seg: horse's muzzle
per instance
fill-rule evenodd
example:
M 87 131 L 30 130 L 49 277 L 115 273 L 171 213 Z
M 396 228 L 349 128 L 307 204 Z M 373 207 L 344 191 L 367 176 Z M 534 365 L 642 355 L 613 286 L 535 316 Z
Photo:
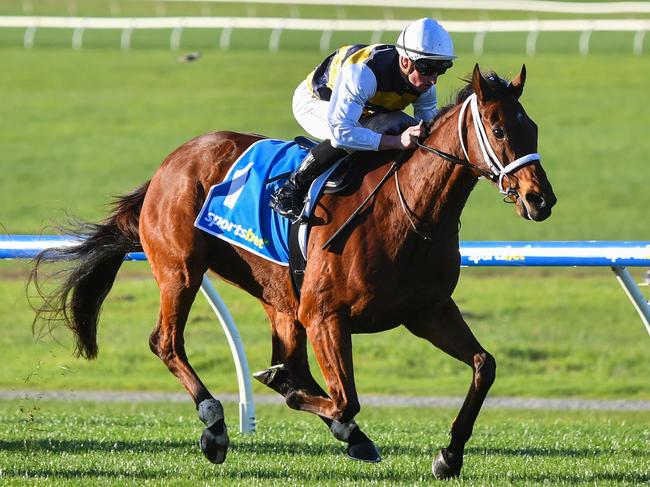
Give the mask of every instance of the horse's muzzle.
M 548 218 L 551 214 L 552 207 L 557 203 L 557 199 L 552 191 L 547 196 L 536 192 L 529 192 L 517 199 L 517 211 L 521 217 L 535 221 L 542 221 Z

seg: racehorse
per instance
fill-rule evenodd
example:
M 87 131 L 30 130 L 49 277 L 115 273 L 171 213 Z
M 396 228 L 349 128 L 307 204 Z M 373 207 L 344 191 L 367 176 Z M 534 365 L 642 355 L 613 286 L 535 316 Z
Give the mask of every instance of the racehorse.
M 487 392 L 495 379 L 496 362 L 473 335 L 451 296 L 460 273 L 459 218 L 468 198 L 480 177 L 491 180 L 508 201 L 514 202 L 519 216 L 536 221 L 546 220 L 557 200 L 537 154 L 537 127 L 519 103 L 526 77 L 525 68 L 509 83 L 492 73 L 483 76 L 477 64 L 466 87 L 458 93 L 456 102 L 443 108 L 431 125 L 429 134 L 413 152 L 356 153 L 352 162 L 365 168 L 356 190 L 322 197 L 312 215 L 306 267 L 300 297 L 293 290 L 289 269 L 195 229 L 194 222 L 211 186 L 220 182 L 237 157 L 263 136 L 230 132 L 213 132 L 190 140 L 168 156 L 150 181 L 116 201 L 114 210 L 103 223 L 88 225 L 77 231 L 84 239 L 71 248 L 45 250 L 36 260 L 32 278 L 37 279 L 40 264 L 64 256 L 72 266 L 59 290 L 46 298 L 35 319 L 62 317 L 76 336 L 77 354 L 92 360 L 98 354 L 96 331 L 99 311 L 127 252 L 144 250 L 160 290 L 159 318 L 149 340 L 151 349 L 190 393 L 205 427 L 201 439 L 202 452 L 214 463 L 224 462 L 229 444 L 222 404 L 211 395 L 187 360 L 183 334 L 190 309 L 207 269 L 259 299 L 269 317 L 272 333 L 271 367 L 255 377 L 284 396 L 289 407 L 319 415 L 336 438 L 346 443 L 349 457 L 379 462 L 379 451 L 353 419 L 360 409 L 354 378 L 351 334 L 384 332 L 400 325 L 472 368 L 472 380 L 465 400 L 451 427 L 451 442 L 434 457 L 432 469 L 438 479 L 460 475 L 464 450 Z M 322 247 L 383 177 L 387 181 L 330 246 Z M 312 377 L 307 358 L 307 340 L 311 345 L 327 385 L 325 392 Z M 388 163 L 407 155 L 392 175 L 394 182 L 385 178 Z

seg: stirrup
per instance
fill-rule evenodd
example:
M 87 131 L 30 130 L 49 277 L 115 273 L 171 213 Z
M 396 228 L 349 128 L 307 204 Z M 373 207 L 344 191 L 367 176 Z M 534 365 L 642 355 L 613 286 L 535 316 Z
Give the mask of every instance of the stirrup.
M 281 216 L 289 219 L 294 223 L 303 220 L 302 211 L 304 207 L 304 200 L 300 203 L 296 204 L 296 200 L 287 195 L 284 196 L 279 193 L 283 192 L 281 187 L 276 193 L 271 196 L 271 200 L 269 206 L 277 213 Z

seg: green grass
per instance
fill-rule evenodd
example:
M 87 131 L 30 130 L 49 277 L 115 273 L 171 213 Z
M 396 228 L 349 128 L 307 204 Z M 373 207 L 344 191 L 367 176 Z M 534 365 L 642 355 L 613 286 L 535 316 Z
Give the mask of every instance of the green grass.
M 273 137 L 289 138 L 302 132 L 290 113 L 290 100 L 294 87 L 323 56 L 314 51 L 269 54 L 261 51 L 208 51 L 198 63 L 178 64 L 173 53 L 166 50 L 119 52 L 112 50 L 87 50 L 80 52 L 57 49 L 27 51 L 10 48 L 2 49 L 4 68 L 0 73 L 4 113 L 0 120 L 3 203 L 0 207 L 0 222 L 8 233 L 37 232 L 46 223 L 61 221 L 65 210 L 89 220 L 102 219 L 111 196 L 126 192 L 150 177 L 166 155 L 190 137 L 212 130 L 229 129 L 258 132 Z M 559 199 L 553 218 L 539 225 L 516 218 L 512 206 L 501 204 L 498 194 L 488 183 L 480 182 L 463 216 L 462 239 L 646 239 L 649 233 L 645 127 L 650 126 L 650 113 L 641 102 L 646 94 L 650 63 L 631 55 L 595 55 L 581 57 L 565 54 L 542 54 L 529 58 L 518 54 L 483 55 L 480 66 L 496 69 L 502 76 L 513 76 L 525 61 L 529 75 L 522 103 L 540 127 L 539 151 Z M 458 78 L 469 72 L 476 59 L 465 53 L 447 77 L 440 82 L 440 98 L 443 104 L 462 83 Z
M 219 466 L 208 464 L 197 446 L 202 427 L 191 404 L 166 403 L 102 404 L 79 402 L 70 403 L 40 400 L 0 402 L 0 423 L 3 433 L 0 443 L 0 479 L 4 485 L 38 484 L 45 481 L 50 485 L 303 485 L 418 485 L 431 483 L 431 459 L 448 440 L 447 433 L 454 411 L 404 408 L 374 408 L 362 411 L 358 422 L 381 449 L 384 460 L 381 464 L 365 464 L 351 461 L 344 457 L 342 445 L 333 439 L 317 419 L 281 406 L 258 406 L 258 432 L 245 437 L 236 432 L 236 404 L 225 404 L 231 428 L 231 445 L 226 462 Z M 650 412 L 604 412 L 510 411 L 484 410 L 467 449 L 462 477 L 450 485 L 639 485 L 650 481 L 649 464 Z
M 455 297 L 480 342 L 496 357 L 498 366 L 497 380 L 491 392 L 495 396 L 620 398 L 650 399 L 647 380 L 650 369 L 647 362 L 648 340 L 642 324 L 608 269 L 587 273 L 573 269 L 547 271 L 516 269 L 498 272 L 482 269 L 465 269 Z M 148 348 L 148 338 L 157 317 L 158 296 L 155 284 L 144 264 L 127 263 L 104 307 L 99 330 L 100 353 L 97 360 L 90 362 L 72 357 L 73 346 L 68 329 L 60 328 L 36 341 L 32 338 L 30 326 L 33 314 L 25 302 L 23 281 L 10 277 L 0 280 L 0 344 L 5 362 L 0 372 L 0 388 L 13 389 L 159 390 L 181 392 L 182 387 Z M 464 365 L 401 328 L 387 332 L 353 337 L 356 383 L 360 394 L 387 394 L 461 396 L 465 394 L 471 378 L 470 370 Z M 190 315 L 185 336 L 190 361 L 208 387 L 216 392 L 237 392 L 234 365 L 220 326 L 203 297 L 199 295 Z M 231 310 L 245 345 L 251 371 L 265 368 L 270 364 L 271 342 L 266 316 L 257 301 L 221 282 L 218 289 Z M 255 393 L 270 393 L 262 385 L 254 383 Z M 316 378 L 321 381 L 320 371 L 312 359 L 312 369 Z

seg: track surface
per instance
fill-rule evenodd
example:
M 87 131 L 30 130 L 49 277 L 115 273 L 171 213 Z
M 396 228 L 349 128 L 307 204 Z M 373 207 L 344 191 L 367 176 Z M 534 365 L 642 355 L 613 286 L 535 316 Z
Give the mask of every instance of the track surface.
M 76 401 L 111 402 L 179 402 L 190 401 L 189 395 L 179 393 L 137 392 L 101 391 L 46 391 L 24 390 L 0 390 L 0 400 L 21 399 L 38 399 Z M 496 397 L 487 399 L 483 407 L 501 409 L 535 409 L 558 410 L 581 410 L 646 411 L 650 410 L 650 401 L 640 400 L 559 399 Z M 359 398 L 363 406 L 374 406 L 440 408 L 459 408 L 465 398 L 459 397 L 426 397 L 365 395 Z M 280 404 L 284 401 L 279 395 L 255 395 L 255 404 Z M 238 402 L 239 398 L 237 394 L 220 394 L 217 398 L 225 402 Z

